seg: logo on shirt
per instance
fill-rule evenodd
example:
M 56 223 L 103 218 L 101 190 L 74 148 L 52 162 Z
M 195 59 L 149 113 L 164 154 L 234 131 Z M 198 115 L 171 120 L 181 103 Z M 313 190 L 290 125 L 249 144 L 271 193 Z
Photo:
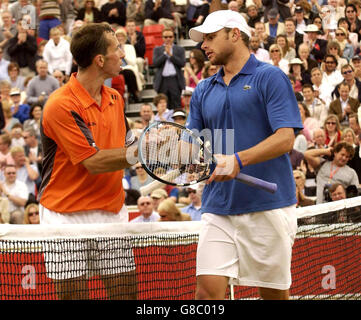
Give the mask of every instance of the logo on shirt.
M 251 86 L 247 85 L 246 84 L 243 88 L 243 90 L 250 90 L 251 88 Z

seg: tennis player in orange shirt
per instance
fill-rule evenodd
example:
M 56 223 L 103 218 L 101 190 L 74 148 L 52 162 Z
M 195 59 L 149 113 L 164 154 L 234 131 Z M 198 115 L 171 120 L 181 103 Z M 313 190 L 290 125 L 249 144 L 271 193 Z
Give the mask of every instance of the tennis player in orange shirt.
M 71 52 L 78 66 L 78 72 L 73 74 L 68 82 L 50 96 L 44 108 L 41 124 L 41 136 L 44 152 L 42 183 L 39 191 L 40 211 L 40 224 L 109 223 L 128 222 L 128 213 L 124 203 L 125 195 L 122 185 L 123 170 L 137 162 L 137 145 L 130 129 L 124 113 L 124 101 L 117 91 L 104 85 L 104 80 L 118 75 L 121 69 L 121 60 L 125 55 L 120 49 L 113 31 L 109 25 L 92 23 L 83 27 L 73 35 L 71 43 Z M 59 298 L 64 299 L 88 299 L 88 291 L 86 286 L 88 274 L 83 271 L 88 269 L 89 260 L 94 261 L 96 265 L 91 267 L 101 276 L 110 299 L 136 299 L 135 267 L 132 249 L 110 248 L 111 244 L 98 243 L 97 259 L 87 257 L 84 252 L 90 249 L 78 244 L 74 244 L 74 252 L 70 262 L 65 262 L 65 253 L 56 253 L 45 257 L 48 275 L 55 280 Z M 120 263 L 125 255 L 125 263 Z M 111 261 L 112 271 L 109 267 Z

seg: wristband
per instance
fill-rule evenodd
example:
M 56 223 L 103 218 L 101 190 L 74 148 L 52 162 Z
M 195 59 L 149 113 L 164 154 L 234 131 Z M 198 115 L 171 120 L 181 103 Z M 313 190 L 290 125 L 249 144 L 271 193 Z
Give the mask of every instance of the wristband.
M 243 165 L 241 161 L 237 152 L 236 151 L 235 156 L 236 158 L 240 168 L 241 170 L 243 167 Z

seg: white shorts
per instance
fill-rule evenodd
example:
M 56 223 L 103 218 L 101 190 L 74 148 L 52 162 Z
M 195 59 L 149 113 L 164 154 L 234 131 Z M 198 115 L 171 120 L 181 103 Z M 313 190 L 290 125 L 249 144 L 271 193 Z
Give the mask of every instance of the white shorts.
M 197 252 L 197 275 L 217 275 L 229 277 L 230 284 L 246 286 L 270 288 L 285 290 L 291 287 L 291 270 L 292 248 L 297 230 L 297 220 L 295 206 L 267 211 L 246 214 L 225 216 L 207 213 L 202 215 L 202 221 L 206 223 L 200 234 Z
M 43 245 L 45 263 L 47 271 L 48 277 L 52 279 L 61 280 L 81 277 L 82 276 L 91 277 L 95 275 L 108 275 L 129 272 L 135 270 L 135 265 L 133 251 L 130 240 L 124 239 L 120 238 L 109 238 L 103 239 L 99 238 L 73 239 L 56 239 L 48 241 Z M 40 224 L 44 225 L 49 224 L 80 224 L 103 223 L 117 223 L 128 222 L 128 214 L 126 206 L 122 207 L 121 211 L 117 214 L 101 211 L 88 211 L 62 214 L 49 210 L 41 205 L 39 206 Z

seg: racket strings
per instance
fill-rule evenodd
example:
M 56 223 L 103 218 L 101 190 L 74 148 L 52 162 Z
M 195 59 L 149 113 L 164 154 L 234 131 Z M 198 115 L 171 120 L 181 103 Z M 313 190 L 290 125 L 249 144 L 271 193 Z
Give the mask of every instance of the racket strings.
M 178 184 L 185 184 L 194 183 L 200 180 L 208 174 L 209 170 L 209 165 L 204 160 L 204 151 L 198 139 L 192 135 L 186 130 L 173 126 L 165 125 L 161 125 L 153 127 L 146 134 L 142 148 L 143 158 L 145 164 L 152 173 L 158 177 L 162 177 L 167 176 L 168 182 Z M 165 175 L 172 170 L 179 170 L 179 175 Z

